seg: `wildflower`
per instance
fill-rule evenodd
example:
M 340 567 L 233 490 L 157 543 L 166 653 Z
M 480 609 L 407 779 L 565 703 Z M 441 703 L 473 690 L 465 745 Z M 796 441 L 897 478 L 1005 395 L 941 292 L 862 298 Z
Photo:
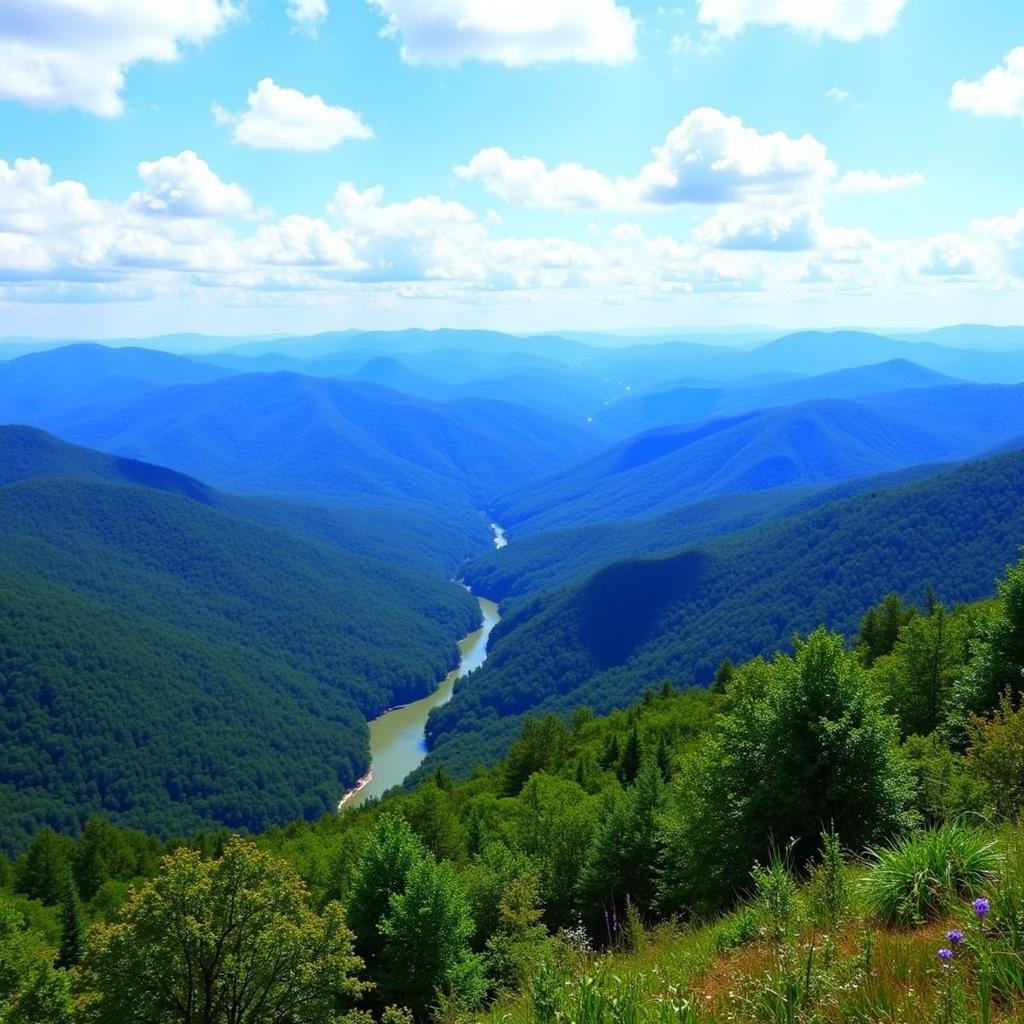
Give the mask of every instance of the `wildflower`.
M 990 908 L 990 904 L 988 899 L 980 897 L 973 901 L 973 907 L 978 918 L 983 919 L 989 914 Z
M 964 938 L 962 930 L 954 929 L 947 932 L 947 939 L 952 947 L 956 947 L 962 943 Z
M 937 954 L 938 958 L 945 963 L 947 963 L 953 959 L 954 953 L 952 949 L 948 948 L 940 948 Z

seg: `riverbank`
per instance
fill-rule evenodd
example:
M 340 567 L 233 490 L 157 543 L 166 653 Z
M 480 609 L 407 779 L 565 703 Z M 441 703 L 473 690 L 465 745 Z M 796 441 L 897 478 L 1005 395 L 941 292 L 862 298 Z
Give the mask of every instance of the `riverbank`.
M 399 785 L 421 764 L 427 753 L 425 730 L 427 718 L 432 709 L 445 703 L 451 698 L 456 681 L 482 665 L 486 659 L 490 634 L 501 618 L 496 603 L 475 595 L 481 611 L 481 626 L 458 642 L 460 657 L 459 664 L 444 678 L 433 692 L 420 700 L 392 708 L 369 722 L 371 768 L 342 798 L 338 805 L 338 811 L 355 808 Z M 503 528 L 492 523 L 495 547 L 500 548 L 507 544 Z
M 338 812 L 344 809 L 347 803 L 374 780 L 374 772 L 372 766 L 357 782 L 355 786 L 348 790 L 340 800 L 337 807 Z

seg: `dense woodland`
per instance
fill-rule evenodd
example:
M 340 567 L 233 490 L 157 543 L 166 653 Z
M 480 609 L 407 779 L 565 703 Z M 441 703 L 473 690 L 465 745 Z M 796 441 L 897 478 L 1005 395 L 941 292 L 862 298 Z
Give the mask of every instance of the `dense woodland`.
M 1024 756 L 1024 561 L 1008 569 L 993 600 L 947 609 L 931 595 L 918 607 L 891 595 L 862 616 L 855 645 L 821 627 L 798 641 L 794 653 L 721 666 L 711 689 L 680 692 L 667 683 L 604 719 L 581 706 L 567 725 L 552 716 L 530 720 L 504 760 L 459 784 L 440 772 L 419 786 L 353 812 L 269 831 L 249 842 L 218 832 L 164 843 L 93 817 L 77 841 L 44 828 L 14 862 L 2 861 L 0 1009 L 10 1021 L 363 1021 L 371 1011 L 394 1023 L 405 1015 L 474 1020 L 496 999 L 495 1018 L 618 1020 L 614 1006 L 649 1003 L 640 1020 L 974 1020 L 1016 1020 L 1023 994 L 1024 852 L 1008 824 L 1024 809 L 1020 767 Z M 729 957 L 736 992 L 723 1007 L 708 986 Z M 943 942 L 959 960 L 955 976 L 923 967 Z M 874 971 L 869 959 L 900 942 L 902 963 Z M 658 978 L 675 993 L 667 1009 L 650 988 Z M 844 855 L 870 852 L 862 866 L 845 866 Z M 917 977 L 919 989 L 909 993 L 899 977 Z
M 91 814 L 98 813 L 163 834 L 216 823 L 255 829 L 294 817 L 323 815 L 368 767 L 366 718 L 430 691 L 458 659 L 454 640 L 475 627 L 480 611 L 467 593 L 436 574 L 422 575 L 339 547 L 239 516 L 229 500 L 186 478 L 150 467 L 112 465 L 37 432 L 0 429 L 5 481 L 0 487 L 0 653 L 0 692 L 4 694 L 0 733 L 5 756 L 0 767 L 0 845 L 16 849 L 41 823 L 76 832 Z M 257 517 L 286 524 L 290 509 L 258 504 Z M 318 530 L 333 524 L 326 513 L 312 520 Z
M 862 609 L 879 591 L 892 590 L 915 602 L 929 585 L 946 601 L 971 601 L 984 596 L 1002 565 L 1016 554 L 1024 534 L 1024 457 L 1018 453 L 969 464 L 907 484 L 886 486 L 657 558 L 613 563 L 575 586 L 514 603 L 493 636 L 488 664 L 457 687 L 452 702 L 433 712 L 427 726 L 432 748 L 424 771 L 439 767 L 462 776 L 487 757 L 500 756 L 520 727 L 522 714 L 551 711 L 566 717 L 580 703 L 604 713 L 667 678 L 681 685 L 710 682 L 722 659 L 741 660 L 787 646 L 793 633 L 810 631 L 821 623 L 846 634 L 853 632 Z

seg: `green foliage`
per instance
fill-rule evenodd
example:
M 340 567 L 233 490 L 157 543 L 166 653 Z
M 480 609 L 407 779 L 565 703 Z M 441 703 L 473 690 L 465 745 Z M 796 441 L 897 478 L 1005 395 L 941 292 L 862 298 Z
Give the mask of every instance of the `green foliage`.
M 117 924 L 95 924 L 89 933 L 78 983 L 84 998 L 83 1020 L 100 1024 L 320 1024 L 336 1020 L 365 987 L 355 978 L 362 962 L 352 953 L 352 938 L 338 904 L 330 904 L 318 915 L 309 906 L 307 889 L 288 865 L 236 837 L 217 860 L 203 861 L 196 852 L 181 848 L 163 861 L 158 874 L 130 899 Z
M 48 904 L 55 904 L 60 900 L 64 889 L 65 879 L 70 870 L 71 860 L 74 845 L 68 836 L 58 834 L 47 826 L 37 832 L 25 853 L 20 857 L 15 866 L 15 887 L 17 891 Z
M 667 803 L 666 788 L 658 768 L 652 762 L 641 771 L 635 783 L 621 794 L 613 792 L 604 809 L 579 880 L 580 909 L 596 931 L 603 913 L 624 916 L 627 903 L 646 915 L 653 909 L 657 892 L 658 875 L 662 858 L 661 818 Z M 635 727 L 630 736 L 636 736 Z
M 566 719 L 577 705 L 586 704 L 600 714 L 638 699 L 646 689 L 670 678 L 682 686 L 710 683 L 725 657 L 737 662 L 788 647 L 794 632 L 805 635 L 821 625 L 852 636 L 865 609 L 887 591 L 916 601 L 930 582 L 948 605 L 988 597 L 992 580 L 1017 552 L 1024 532 L 1024 455 L 1017 452 L 894 486 L 882 480 L 850 497 L 837 498 L 811 511 L 651 558 L 621 560 L 561 589 L 531 595 L 503 609 L 503 621 L 494 634 L 487 665 L 428 721 L 429 754 L 424 774 L 440 764 L 458 777 L 466 777 L 475 765 L 499 758 L 522 727 L 524 716 L 554 713 Z M 989 710 L 999 697 L 997 689 L 985 707 L 968 704 L 967 710 Z
M 61 896 L 60 911 L 61 939 L 58 961 L 60 967 L 69 968 L 77 964 L 81 960 L 83 949 L 85 928 L 79 896 L 73 877 L 68 871 Z
M 70 1024 L 72 1017 L 72 998 L 68 975 L 53 966 L 53 954 L 45 948 L 38 933 L 27 928 L 23 916 L 0 895 L 0 1021 L 4 1024 Z
M 968 646 L 971 624 L 969 616 L 962 614 L 948 615 L 941 604 L 936 604 L 928 615 L 913 614 L 901 628 L 890 650 L 868 660 L 873 664 L 872 678 L 899 721 L 902 735 L 929 735 L 946 720 L 949 700 L 954 682 L 961 674 L 969 656 Z
M 392 897 L 404 891 L 413 868 L 425 858 L 423 844 L 412 831 L 405 819 L 394 814 L 384 814 L 377 821 L 356 868 L 347 907 L 347 919 L 356 934 L 356 951 L 364 961 L 370 978 L 378 979 L 383 971 L 382 955 L 385 945 L 380 926 L 390 911 Z
M 379 926 L 384 942 L 379 986 L 381 999 L 409 1007 L 416 1015 L 423 1015 L 435 1004 L 439 992 L 454 996 L 462 1003 L 471 1005 L 482 999 L 485 989 L 482 961 L 469 949 L 474 927 L 468 904 L 451 867 L 427 855 L 412 866 L 403 889 L 391 895 L 389 910 Z
M 488 972 L 498 989 L 518 989 L 528 981 L 544 954 L 548 938 L 547 930 L 541 921 L 542 911 L 539 902 L 536 879 L 527 875 L 520 875 L 509 883 L 502 895 L 497 907 L 497 920 L 486 942 Z
M 901 597 L 897 594 L 891 593 L 886 596 L 879 606 L 870 609 L 861 620 L 859 637 L 857 646 L 861 649 L 865 664 L 869 667 L 879 658 L 891 653 L 896 645 L 901 630 L 912 622 L 916 615 L 916 609 L 905 606 Z
M 1006 568 L 1005 577 L 997 582 L 1000 602 L 984 621 L 974 642 L 970 669 L 958 683 L 952 702 L 951 716 L 954 734 L 958 726 L 962 728 L 969 714 L 984 714 L 996 708 L 1004 693 L 1015 701 L 1024 691 L 1024 560 Z
M 862 845 L 897 831 L 905 822 L 905 808 L 911 794 L 908 773 L 895 748 L 895 727 L 868 687 L 856 656 L 844 650 L 841 638 L 820 628 L 805 641 L 798 641 L 796 657 L 778 656 L 772 663 L 754 662 L 738 672 L 730 691 L 732 704 L 719 729 L 685 760 L 673 788 L 673 807 L 666 824 L 666 859 L 662 890 L 663 909 L 692 908 L 714 910 L 739 890 L 756 860 L 764 858 L 774 843 L 792 838 L 800 861 L 813 851 L 822 823 L 829 822 L 853 845 Z
M 956 900 L 979 894 L 992 882 L 1000 862 L 998 847 L 989 834 L 975 827 L 960 823 L 949 823 L 934 829 L 918 832 L 897 840 L 891 848 L 877 847 L 871 850 L 873 865 L 862 881 L 863 896 L 872 914 L 889 924 L 917 924 L 948 912 Z
M 1024 701 L 1018 696 L 1016 708 L 1011 694 L 1007 690 L 989 719 L 973 715 L 966 723 L 969 742 L 967 769 L 985 786 L 987 798 L 998 814 L 1011 819 L 1017 819 L 1024 810 Z
M 833 930 L 841 923 L 849 910 L 850 896 L 847 880 L 843 850 L 839 836 L 833 828 L 821 833 L 821 859 L 813 871 L 809 892 L 813 916 L 818 924 Z

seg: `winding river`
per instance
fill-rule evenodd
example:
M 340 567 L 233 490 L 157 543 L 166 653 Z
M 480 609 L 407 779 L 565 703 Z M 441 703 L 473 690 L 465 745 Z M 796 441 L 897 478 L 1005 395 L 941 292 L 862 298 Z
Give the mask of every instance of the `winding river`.
M 482 626 L 461 640 L 458 645 L 461 656 L 459 665 L 449 673 L 434 692 L 418 701 L 389 710 L 369 723 L 371 768 L 368 774 L 341 799 L 339 810 L 354 808 L 398 785 L 420 765 L 427 753 L 425 738 L 425 723 L 430 710 L 445 703 L 451 698 L 456 680 L 481 666 L 486 659 L 489 636 L 500 619 L 497 603 L 477 596 L 482 615 Z M 492 523 L 496 548 L 505 547 L 506 541 L 502 528 Z

